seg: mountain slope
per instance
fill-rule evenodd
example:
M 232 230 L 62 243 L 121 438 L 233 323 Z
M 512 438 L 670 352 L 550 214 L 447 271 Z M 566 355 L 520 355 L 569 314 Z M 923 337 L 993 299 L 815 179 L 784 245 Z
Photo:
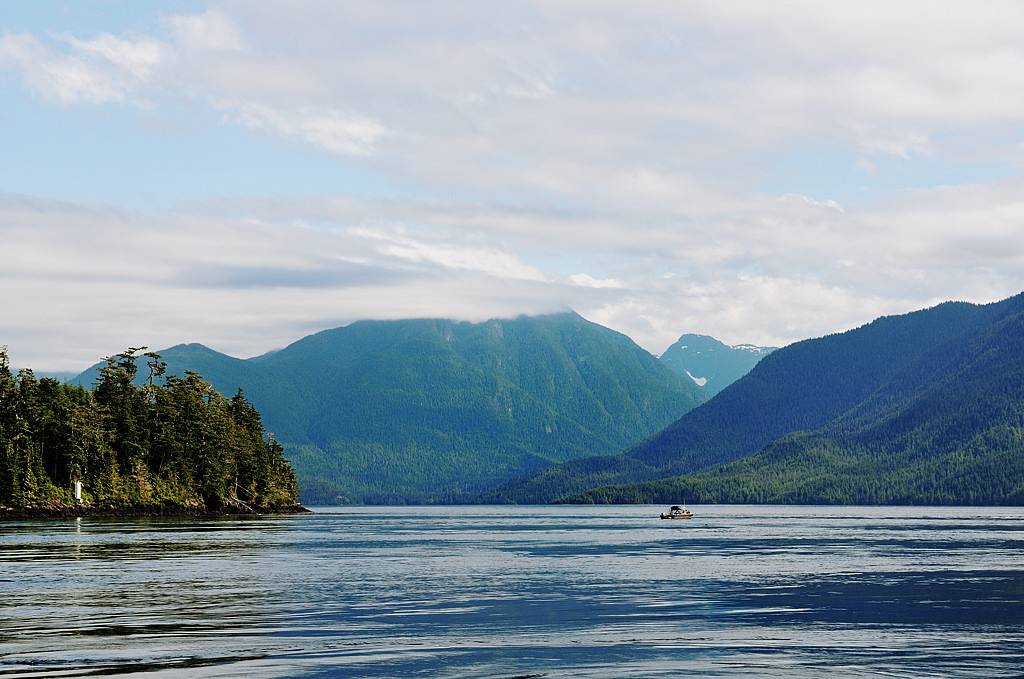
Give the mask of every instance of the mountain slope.
M 475 493 L 510 477 L 588 454 L 618 452 L 660 429 L 703 400 L 699 388 L 674 374 L 625 336 L 569 313 L 473 323 L 442 320 L 365 321 L 311 335 L 279 351 L 242 361 L 196 345 L 181 345 L 161 353 L 173 374 L 196 369 L 221 391 L 230 394 L 240 386 L 263 413 L 267 428 L 285 443 L 308 501 L 428 501 Z
M 513 482 L 490 493 L 486 498 L 495 501 L 541 502 L 610 484 L 628 484 L 690 473 L 752 454 L 791 432 L 817 429 L 852 409 L 924 357 L 978 331 L 1005 315 L 1018 298 L 987 305 L 950 303 L 900 316 L 885 317 L 851 331 L 793 344 L 764 357 L 750 373 L 655 436 L 626 452 L 619 460 L 585 459 L 574 461 Z
M 854 407 L 814 432 L 796 432 L 777 440 L 758 453 L 729 464 L 687 476 L 624 487 L 597 489 L 572 498 L 578 501 L 672 502 L 681 497 L 698 502 L 840 503 L 853 504 L 1024 504 L 1024 297 L 1018 296 L 998 306 L 999 315 L 967 335 L 926 353 Z
M 775 347 L 762 347 L 746 344 L 731 346 L 709 336 L 693 334 L 684 334 L 660 356 L 660 360 L 678 375 L 689 377 L 694 383 L 703 388 L 710 398 L 746 374 L 763 358 L 775 350 Z

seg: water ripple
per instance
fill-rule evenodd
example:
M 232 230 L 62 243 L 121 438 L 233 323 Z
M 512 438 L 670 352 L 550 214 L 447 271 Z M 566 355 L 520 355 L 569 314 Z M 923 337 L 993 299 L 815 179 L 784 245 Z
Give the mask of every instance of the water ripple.
M 149 676 L 255 676 L 650 677 L 699 676 L 1018 677 L 1024 638 L 1024 512 L 1018 509 L 980 509 L 769 507 L 703 507 L 687 525 L 665 525 L 651 507 L 433 507 L 417 509 L 342 508 L 305 516 L 240 519 L 95 519 L 1 523 L 0 531 L 0 677 L 68 677 L 143 673 Z

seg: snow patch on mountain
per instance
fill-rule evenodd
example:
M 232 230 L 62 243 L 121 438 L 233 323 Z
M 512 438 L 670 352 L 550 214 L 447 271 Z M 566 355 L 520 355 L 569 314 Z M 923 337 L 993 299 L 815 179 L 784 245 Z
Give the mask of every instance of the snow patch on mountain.
M 730 347 L 735 350 L 744 351 L 756 354 L 765 354 L 773 352 L 775 348 L 764 347 L 748 344 L 737 344 Z
M 696 377 L 689 372 L 689 370 L 684 370 L 687 376 L 695 383 L 700 387 L 704 387 L 707 383 L 708 379 L 704 377 Z

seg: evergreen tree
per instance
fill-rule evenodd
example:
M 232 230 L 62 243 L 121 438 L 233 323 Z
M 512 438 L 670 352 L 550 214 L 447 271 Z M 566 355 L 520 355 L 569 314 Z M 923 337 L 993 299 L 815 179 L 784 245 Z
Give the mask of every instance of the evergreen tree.
M 93 391 L 45 378 L 38 380 L 30 369 L 11 374 L 6 348 L 0 347 L 0 508 L 66 508 L 76 504 L 71 492 L 76 480 L 85 484 L 85 506 L 142 509 L 167 509 L 255 511 L 295 505 L 298 494 L 294 476 L 279 444 L 264 433 L 261 416 L 241 392 L 231 399 L 224 398 L 197 373 L 189 372 L 183 377 L 164 377 L 165 367 L 158 354 L 146 353 L 148 378 L 137 387 L 138 359 L 145 348 L 132 348 L 106 359 Z

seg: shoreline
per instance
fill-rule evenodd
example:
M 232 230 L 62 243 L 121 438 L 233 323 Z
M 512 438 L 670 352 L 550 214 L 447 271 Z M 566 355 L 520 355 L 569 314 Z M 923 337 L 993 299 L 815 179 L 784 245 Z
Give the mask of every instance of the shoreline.
M 255 508 L 252 512 L 227 508 L 215 509 L 169 506 L 117 507 L 113 506 L 98 507 L 80 506 L 52 508 L 45 507 L 23 508 L 14 508 L 0 507 L 0 521 L 34 519 L 103 518 L 251 518 L 266 516 L 312 514 L 313 512 L 301 504 L 280 507 L 264 508 Z

